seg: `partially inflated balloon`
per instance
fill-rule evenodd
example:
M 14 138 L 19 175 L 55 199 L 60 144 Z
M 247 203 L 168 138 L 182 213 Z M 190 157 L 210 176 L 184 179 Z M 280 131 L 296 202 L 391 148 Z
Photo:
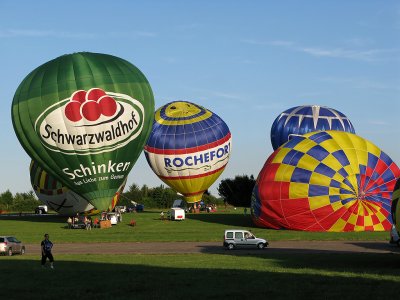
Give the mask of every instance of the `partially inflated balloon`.
M 85 212 L 92 214 L 100 212 L 94 208 L 88 201 L 76 193 L 66 187 L 59 181 L 49 174 L 39 165 L 36 162 L 32 161 L 30 167 L 30 178 L 32 187 L 39 200 L 61 215 L 68 215 L 70 216 Z M 111 200 L 109 208 L 110 212 L 114 208 L 125 185 L 126 180 Z
M 229 160 L 231 148 L 231 134 L 227 125 L 220 117 L 205 108 L 186 101 L 176 101 L 165 105 L 156 111 L 152 132 L 145 147 L 146 158 L 153 171 L 167 184 L 178 192 L 184 195 L 186 201 L 190 203 L 200 201 L 203 194 L 221 174 Z
M 67 187 L 83 197 L 99 210 L 108 209 L 111 200 L 127 176 L 141 152 L 150 132 L 154 114 L 154 100 L 150 85 L 140 70 L 125 60 L 109 55 L 84 52 L 61 56 L 42 65 L 33 71 L 22 81 L 15 94 L 12 107 L 12 117 L 15 132 L 26 152 L 48 172 Z
M 32 161 L 30 165 L 30 178 L 32 187 L 39 200 L 50 207 L 59 214 L 66 215 L 75 215 L 76 213 L 80 213 L 88 211 L 94 208 L 87 200 L 67 188 L 59 181 L 49 174 L 40 166 L 36 162 Z
M 253 191 L 252 204 L 252 217 L 257 225 L 277 229 L 282 228 L 311 231 L 377 231 L 390 230 L 392 221 L 390 212 L 391 206 L 391 199 L 396 180 L 400 175 L 400 171 L 396 164 L 382 151 L 372 143 L 354 134 L 337 131 L 322 131 L 307 134 L 293 138 L 273 153 L 268 159 L 260 173 Z
M 391 211 L 393 220 L 393 224 L 396 226 L 398 233 L 400 230 L 400 206 L 399 202 L 400 196 L 400 179 L 398 179 L 395 186 L 392 197 L 392 204 Z
M 345 115 L 338 111 L 327 107 L 316 105 L 305 105 L 291 108 L 281 113 L 275 120 L 271 129 L 271 142 L 274 150 L 289 140 L 294 135 L 301 135 L 310 132 L 322 130 L 335 130 L 355 133 L 353 125 Z

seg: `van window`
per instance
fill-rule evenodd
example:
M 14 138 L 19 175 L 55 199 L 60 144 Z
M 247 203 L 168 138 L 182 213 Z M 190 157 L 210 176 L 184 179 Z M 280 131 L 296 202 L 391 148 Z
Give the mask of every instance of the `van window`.
M 235 239 L 242 239 L 243 237 L 243 232 L 235 232 Z
M 227 232 L 226 234 L 226 238 L 229 239 L 233 239 L 233 232 Z
M 4 243 L 4 238 L 0 238 L 0 243 Z

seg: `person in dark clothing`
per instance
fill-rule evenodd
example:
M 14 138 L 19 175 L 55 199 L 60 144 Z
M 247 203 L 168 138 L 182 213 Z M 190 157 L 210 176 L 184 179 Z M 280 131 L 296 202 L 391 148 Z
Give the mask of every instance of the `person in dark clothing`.
M 44 267 L 47 259 L 48 258 L 50 262 L 50 268 L 54 269 L 54 265 L 53 264 L 54 260 L 53 256 L 51 252 L 52 251 L 53 243 L 49 240 L 49 236 L 50 235 L 46 234 L 44 236 L 45 239 L 41 242 L 41 250 L 42 256 L 41 263 L 42 267 Z

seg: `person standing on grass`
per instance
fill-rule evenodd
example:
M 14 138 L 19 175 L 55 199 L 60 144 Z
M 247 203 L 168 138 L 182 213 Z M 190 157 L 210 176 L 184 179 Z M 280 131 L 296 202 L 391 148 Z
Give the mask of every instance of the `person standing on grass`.
M 53 269 L 54 269 L 54 265 L 53 264 L 54 260 L 53 256 L 51 252 L 52 250 L 53 244 L 49 239 L 49 234 L 46 233 L 44 236 L 45 239 L 41 242 L 41 251 L 42 255 L 41 264 L 44 269 L 47 258 L 49 259 L 50 263 L 50 268 Z
M 70 229 L 72 228 L 72 218 L 70 217 L 68 217 L 67 222 L 69 230 Z

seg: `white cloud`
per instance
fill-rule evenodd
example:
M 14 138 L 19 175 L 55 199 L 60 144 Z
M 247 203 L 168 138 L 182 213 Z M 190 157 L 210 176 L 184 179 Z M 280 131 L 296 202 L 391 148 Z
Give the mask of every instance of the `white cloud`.
M 355 49 L 350 48 L 334 47 L 336 48 L 305 46 L 300 45 L 292 41 L 281 40 L 265 41 L 261 41 L 253 39 L 242 39 L 240 42 L 254 45 L 258 45 L 280 47 L 293 51 L 305 53 L 315 57 L 322 57 L 339 58 L 372 62 L 375 61 L 394 60 L 399 61 L 400 57 L 400 48 L 382 49 L 358 49 L 361 47 L 353 48 Z M 366 44 L 366 40 L 363 41 L 358 39 L 359 46 Z M 357 42 L 354 38 L 353 43 Z
M 123 32 L 107 32 L 101 35 L 92 33 L 78 32 L 68 32 L 49 30 L 25 29 L 4 29 L 0 31 L 0 38 L 59 38 L 82 39 L 90 39 L 101 38 L 105 36 L 112 38 L 152 38 L 157 36 L 157 33 L 153 32 L 145 31 Z
M 276 110 L 283 110 L 286 106 L 281 103 L 275 102 L 271 102 L 273 103 L 269 103 L 255 104 L 252 108 L 259 111 Z
M 369 123 L 368 124 L 374 125 L 385 126 L 389 126 L 390 124 L 388 122 L 380 120 L 371 120 L 367 122 Z
M 273 41 L 269 42 L 269 45 L 276 46 L 290 47 L 294 46 L 294 42 L 289 41 L 277 40 L 275 41 Z
M 216 91 L 210 91 L 210 93 L 219 98 L 222 98 L 236 100 L 240 100 L 241 98 L 240 96 L 235 94 L 222 92 Z
M 242 96 L 238 94 L 223 91 L 215 90 L 204 89 L 198 88 L 186 87 L 184 88 L 192 92 L 196 93 L 196 98 L 200 98 L 201 97 L 205 99 L 211 99 L 215 100 L 222 99 L 227 99 L 232 100 L 243 101 L 244 100 Z
M 257 45 L 270 45 L 270 43 L 252 39 L 241 39 L 243 40 L 239 40 L 243 43 Z
M 336 77 L 325 77 L 323 78 L 319 78 L 320 81 L 341 84 L 347 84 L 351 86 L 353 88 L 363 89 L 386 90 L 392 90 L 399 91 L 400 89 L 400 82 L 386 82 L 384 83 L 365 78 L 356 78 Z
M 60 32 L 49 30 L 24 29 L 6 29 L 4 30 L 0 30 L 0 38 L 14 38 L 23 37 L 46 38 L 50 37 L 63 38 L 92 38 L 96 37 L 94 34 L 86 33 Z
M 344 40 L 344 43 L 349 46 L 354 47 L 358 47 L 369 46 L 375 43 L 374 42 L 371 38 L 366 38 L 354 37 L 356 38 L 352 38 Z
M 305 47 L 303 48 L 296 48 L 296 50 L 304 52 L 317 57 L 322 57 L 343 58 L 348 59 L 368 61 L 370 62 L 375 61 L 386 60 L 386 58 L 391 59 L 386 54 L 400 54 L 400 49 L 379 49 L 361 50 L 357 50 L 338 48 L 334 48 L 330 49 L 326 48 L 321 48 Z

